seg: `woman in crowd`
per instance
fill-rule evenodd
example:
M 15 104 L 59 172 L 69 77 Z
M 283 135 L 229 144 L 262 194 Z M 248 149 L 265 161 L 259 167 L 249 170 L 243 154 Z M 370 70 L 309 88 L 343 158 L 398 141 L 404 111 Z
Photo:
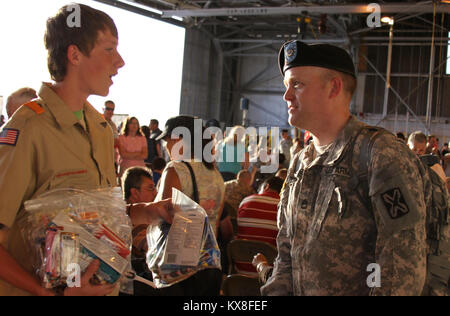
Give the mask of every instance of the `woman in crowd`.
M 135 166 L 145 166 L 144 160 L 146 159 L 148 154 L 146 138 L 144 136 L 140 128 L 139 122 L 136 117 L 130 117 L 126 119 L 125 124 L 123 124 L 122 132 L 118 139 L 120 158 L 119 174 L 121 177 L 126 169 Z
M 206 157 L 202 154 L 205 147 L 211 140 L 202 140 L 202 150 L 198 158 L 194 148 L 195 140 L 196 136 L 202 138 L 202 135 L 194 135 L 194 120 L 197 118 L 190 116 L 178 116 L 168 120 L 164 131 L 156 140 L 163 140 L 171 160 L 167 165 L 162 175 L 160 182 L 160 188 L 157 196 L 156 201 L 167 199 L 172 197 L 172 188 L 176 188 L 194 200 L 204 208 L 207 213 L 212 227 L 217 235 L 223 208 L 225 191 L 224 182 L 218 170 L 216 169 L 212 160 L 212 156 Z M 183 295 L 219 295 L 221 283 L 222 275 L 221 271 L 217 269 L 207 269 L 198 272 L 189 278 L 179 283 L 179 288 L 182 288 Z M 189 131 L 191 135 L 182 135 L 178 138 L 172 137 L 172 132 L 179 127 L 183 127 Z
M 217 149 L 219 159 L 218 162 L 218 166 L 219 170 L 223 177 L 224 181 L 228 181 L 236 179 L 237 174 L 243 169 L 246 170 L 249 166 L 249 153 L 245 143 L 245 131 L 244 127 L 240 126 L 236 126 L 231 129 L 229 133 L 222 143 L 219 146 L 218 151 Z

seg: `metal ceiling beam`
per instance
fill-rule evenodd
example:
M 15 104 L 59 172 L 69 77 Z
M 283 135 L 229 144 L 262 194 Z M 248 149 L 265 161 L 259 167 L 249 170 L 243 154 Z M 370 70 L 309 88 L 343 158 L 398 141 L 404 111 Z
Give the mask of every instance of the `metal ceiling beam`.
M 270 39 L 219 39 L 220 44 L 221 43 L 272 43 L 276 44 L 283 43 L 287 40 L 285 39 L 281 38 L 276 40 Z M 344 44 L 348 43 L 348 39 L 304 39 L 301 41 L 308 44 L 314 43 L 318 43 L 339 44 Z M 292 38 L 288 38 L 286 39 L 290 39 Z
M 430 37 L 404 37 L 396 36 L 398 37 L 394 37 L 395 41 L 410 41 L 425 42 L 429 42 L 433 40 L 432 38 Z M 361 40 L 366 41 L 382 41 L 389 40 L 389 36 L 383 37 L 370 36 L 368 37 L 361 37 Z M 439 41 L 450 41 L 450 38 L 446 37 L 438 37 L 440 38 L 435 38 L 434 40 Z
M 250 26 L 249 24 L 248 26 L 240 28 L 234 27 L 229 27 L 233 29 L 235 29 L 234 30 L 225 34 L 221 34 L 219 37 L 220 38 L 225 38 L 230 37 L 230 36 L 238 33 L 242 33 L 247 30 L 252 28 L 251 24 Z
M 152 0 L 150 1 L 155 1 L 167 6 L 175 8 L 186 9 L 198 9 L 202 7 L 198 5 L 188 4 L 183 1 L 177 0 Z
M 238 47 L 238 48 L 227 51 L 224 52 L 224 55 L 233 55 L 236 53 L 248 50 L 250 50 L 258 48 L 265 47 L 268 45 L 270 45 L 270 43 L 258 43 L 253 45 L 247 46 Z
M 404 43 L 406 42 L 401 42 L 399 43 L 394 43 L 391 45 L 396 46 L 430 46 L 431 44 L 431 42 L 422 42 L 420 43 L 416 42 L 412 42 Z M 372 42 L 374 43 L 361 43 L 361 46 L 388 46 L 389 44 L 388 42 L 378 43 L 376 42 Z M 448 43 L 434 43 L 435 46 L 448 46 Z
M 162 18 L 160 14 L 150 11 L 144 9 L 127 3 L 115 0 L 93 0 L 95 1 L 109 5 L 132 12 L 138 14 L 158 20 L 163 22 L 175 25 L 181 27 L 185 27 L 184 23 L 175 19 L 169 18 L 171 19 L 163 18 Z
M 224 16 L 263 16 L 286 15 L 300 15 L 304 12 L 322 14 L 370 14 L 373 10 L 366 4 L 348 5 L 299 6 L 285 7 L 258 7 L 236 8 L 222 8 L 186 10 L 169 10 L 163 11 L 162 17 L 171 17 L 175 16 L 182 17 L 201 17 Z M 380 4 L 381 13 L 433 13 L 433 4 L 424 4 L 398 3 L 396 4 Z M 437 5 L 436 12 L 450 13 L 450 6 L 446 5 Z

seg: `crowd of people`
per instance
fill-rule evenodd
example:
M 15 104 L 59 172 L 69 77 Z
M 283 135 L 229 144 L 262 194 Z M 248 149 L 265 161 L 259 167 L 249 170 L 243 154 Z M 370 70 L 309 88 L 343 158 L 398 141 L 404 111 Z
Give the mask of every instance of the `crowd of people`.
M 267 135 L 260 136 L 257 146 L 249 142 L 243 126 L 235 126 L 221 139 L 214 136 L 198 139 L 174 132 L 180 128 L 195 136 L 199 117 L 180 115 L 169 119 L 161 131 L 157 119 L 151 119 L 149 126 L 142 126 L 136 117 L 130 115 L 118 128 L 112 121 L 115 105 L 111 99 L 104 103 L 103 116 L 86 101 L 89 95 L 107 96 L 114 76 L 126 64 L 118 52 L 118 33 L 113 20 L 104 13 L 84 5 L 79 6 L 84 17 L 83 32 L 66 27 L 68 12 L 65 7 L 47 21 L 45 44 L 48 51 L 48 67 L 54 83 L 44 83 L 38 93 L 23 89 L 10 99 L 20 104 L 2 128 L 0 140 L 0 295 L 104 295 L 118 292 L 117 285 L 90 283 L 100 264 L 96 259 L 86 268 L 79 288 L 46 289 L 35 278 L 19 220 L 25 202 L 51 190 L 63 188 L 88 189 L 121 186 L 132 226 L 132 265 L 138 275 L 151 281 L 152 276 L 145 264 L 147 227 L 161 221 L 172 224 L 174 211 L 171 201 L 174 187 L 188 196 L 205 210 L 221 251 L 222 269 L 205 269 L 168 288 L 158 289 L 135 281 L 134 295 L 220 295 L 222 281 L 228 272 L 226 251 L 228 243 L 235 238 L 265 242 L 277 248 L 278 256 L 273 264 L 257 253 L 253 269 L 240 269 L 244 273 L 259 273 L 264 284 L 261 288 L 262 295 L 400 295 L 443 294 L 449 282 L 434 279 L 449 269 L 444 260 L 434 260 L 435 265 L 445 263 L 439 275 L 430 272 L 430 256 L 447 255 L 448 243 L 448 199 L 444 204 L 434 205 L 437 194 L 449 199 L 445 188 L 436 194 L 427 168 L 439 175 L 441 184 L 448 181 L 449 156 L 447 143 L 440 151 L 436 138 L 419 132 L 411 133 L 406 144 L 384 129 L 366 126 L 349 112 L 349 105 L 356 87 L 356 76 L 351 56 L 342 48 L 325 44 L 309 45 L 297 40 L 284 43 L 280 50 L 278 62 L 286 91 L 283 97 L 287 104 L 290 126 L 308 131 L 306 139 L 292 138 L 290 130 L 282 130 L 279 146 Z M 367 266 L 377 263 L 383 284 L 367 282 Z M 221 127 L 215 119 L 200 123 L 201 135 L 210 127 Z
M 116 159 L 118 182 L 122 184 L 125 200 L 130 203 L 144 203 L 171 199 L 173 188 L 180 190 L 201 205 L 206 211 L 221 249 L 222 270 L 214 275 L 200 275 L 206 272 L 199 273 L 194 280 L 189 279 L 168 289 L 156 290 L 141 284 L 135 284 L 135 292 L 140 295 L 201 295 L 205 293 L 219 295 L 221 282 L 228 272 L 228 265 L 226 253 L 228 243 L 235 238 L 264 241 L 276 246 L 275 240 L 277 233 L 276 218 L 281 189 L 287 174 L 284 164 L 280 164 L 274 174 L 264 174 L 260 172 L 257 160 L 251 162 L 243 140 L 238 143 L 235 131 L 244 127 L 238 126 L 231 129 L 232 141 L 229 145 L 226 137 L 224 143 L 216 142 L 211 151 L 224 155 L 223 162 L 207 162 L 203 154 L 208 141 L 203 139 L 202 155 L 195 157 L 194 144 L 196 139 L 192 138 L 187 142 L 182 138 L 176 138 L 171 135 L 174 130 L 181 127 L 187 128 L 193 136 L 196 117 L 181 115 L 168 120 L 163 131 L 159 130 L 159 121 L 151 118 L 149 127 L 140 125 L 135 117 L 128 117 L 116 131 Z M 145 257 L 147 249 L 146 236 L 147 226 L 141 225 L 133 228 L 133 250 L 135 269 L 144 277 L 151 279 L 150 273 L 145 267 Z M 241 145 L 244 156 L 240 163 L 236 150 L 230 161 L 221 150 L 228 145 L 233 146 Z M 105 104 L 103 115 L 108 122 L 112 122 L 110 115 L 114 110 L 114 102 L 109 100 Z M 199 282 L 213 286 L 208 288 L 196 286 L 191 282 Z M 290 150 L 285 144 L 281 144 L 279 149 Z M 284 138 L 289 140 L 288 131 L 284 131 Z M 186 152 L 191 153 L 190 157 L 183 156 Z M 167 162 L 163 152 L 167 153 Z M 257 272 L 254 269 L 246 272 Z M 114 123 L 111 128 L 117 128 Z

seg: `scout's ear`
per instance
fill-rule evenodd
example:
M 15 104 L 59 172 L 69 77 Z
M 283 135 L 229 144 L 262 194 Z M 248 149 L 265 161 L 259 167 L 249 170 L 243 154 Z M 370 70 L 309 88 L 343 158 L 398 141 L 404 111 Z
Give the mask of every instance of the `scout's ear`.
M 74 65 L 79 65 L 83 56 L 83 55 L 79 49 L 76 45 L 72 44 L 67 48 L 67 56 L 68 62 Z

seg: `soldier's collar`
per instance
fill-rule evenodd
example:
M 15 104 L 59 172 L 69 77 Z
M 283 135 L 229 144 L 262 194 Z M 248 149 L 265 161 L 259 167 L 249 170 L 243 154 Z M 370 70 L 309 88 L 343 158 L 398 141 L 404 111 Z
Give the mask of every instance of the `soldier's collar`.
M 329 150 L 329 153 L 323 165 L 326 165 L 330 166 L 334 164 L 341 158 L 344 153 L 347 146 L 357 135 L 361 129 L 364 124 L 360 122 L 352 115 L 349 119 L 347 123 L 342 131 L 338 136 L 334 143 Z

